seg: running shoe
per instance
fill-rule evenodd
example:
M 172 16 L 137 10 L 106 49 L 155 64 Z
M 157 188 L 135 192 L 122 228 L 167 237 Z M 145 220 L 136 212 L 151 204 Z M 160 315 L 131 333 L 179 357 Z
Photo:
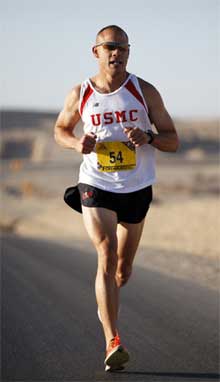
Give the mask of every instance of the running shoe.
M 106 365 L 105 367 L 105 371 L 108 372 L 117 372 L 122 371 L 126 368 L 124 366 L 116 367 L 116 368 Z
M 122 367 L 123 369 L 125 363 L 129 361 L 129 354 L 127 350 L 122 346 L 119 335 L 116 335 L 110 342 L 106 352 L 106 357 L 104 362 L 106 366 L 110 367 L 110 369 L 106 367 L 106 371 L 111 371 L 122 370 Z

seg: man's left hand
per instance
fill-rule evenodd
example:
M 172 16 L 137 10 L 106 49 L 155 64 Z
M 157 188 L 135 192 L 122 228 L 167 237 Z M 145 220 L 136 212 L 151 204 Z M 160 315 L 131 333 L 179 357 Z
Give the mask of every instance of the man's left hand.
M 149 137 L 144 131 L 137 127 L 126 127 L 125 129 L 124 127 L 124 132 L 127 136 L 130 141 L 137 147 L 139 147 L 143 145 L 148 143 L 149 139 Z

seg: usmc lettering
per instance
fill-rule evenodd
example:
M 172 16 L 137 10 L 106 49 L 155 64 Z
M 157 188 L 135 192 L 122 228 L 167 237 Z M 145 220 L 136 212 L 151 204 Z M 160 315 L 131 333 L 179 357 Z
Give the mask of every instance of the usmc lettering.
M 132 109 L 134 110 L 124 111 L 126 110 L 120 111 L 110 112 L 106 112 L 102 114 L 100 113 L 90 115 L 91 117 L 92 125 L 97 126 L 101 125 L 101 122 L 106 125 L 108 124 L 124 122 L 132 121 L 133 122 L 138 120 L 137 114 L 139 110 Z

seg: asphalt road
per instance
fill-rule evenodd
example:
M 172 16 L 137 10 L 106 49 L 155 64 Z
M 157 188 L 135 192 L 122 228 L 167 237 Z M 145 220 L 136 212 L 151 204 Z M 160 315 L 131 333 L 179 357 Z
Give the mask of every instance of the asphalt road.
M 104 353 L 104 341 L 100 324 L 97 318 L 94 288 L 94 281 L 96 270 L 96 258 L 92 250 L 77 250 L 72 244 L 72 249 L 57 243 L 29 240 L 11 236 L 3 237 L 2 254 L 2 381 L 60 381 L 170 381 L 174 382 L 191 381 L 208 381 L 219 380 L 219 342 L 218 294 L 210 290 L 204 289 L 187 281 L 182 281 L 136 267 L 131 281 L 121 292 L 122 303 L 119 329 L 123 340 L 131 355 L 131 361 L 124 373 L 105 374 L 103 365 Z

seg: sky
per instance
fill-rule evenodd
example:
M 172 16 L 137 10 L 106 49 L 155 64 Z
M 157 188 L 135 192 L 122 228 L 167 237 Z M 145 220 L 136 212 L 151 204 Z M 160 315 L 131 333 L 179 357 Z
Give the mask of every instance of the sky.
M 14 108 L 56 111 L 62 109 L 65 97 L 74 86 L 97 73 L 98 66 L 91 50 L 97 32 L 103 27 L 110 24 L 116 24 L 122 27 L 129 36 L 131 47 L 128 70 L 154 85 L 159 91 L 169 112 L 173 117 L 186 118 L 217 118 L 220 114 L 220 77 L 219 73 L 220 63 L 220 0 L 120 0 L 83 0 L 2 0 L 0 4 L 1 45 L 2 54 L 0 76 L 0 100 L 1 108 L 6 109 Z

